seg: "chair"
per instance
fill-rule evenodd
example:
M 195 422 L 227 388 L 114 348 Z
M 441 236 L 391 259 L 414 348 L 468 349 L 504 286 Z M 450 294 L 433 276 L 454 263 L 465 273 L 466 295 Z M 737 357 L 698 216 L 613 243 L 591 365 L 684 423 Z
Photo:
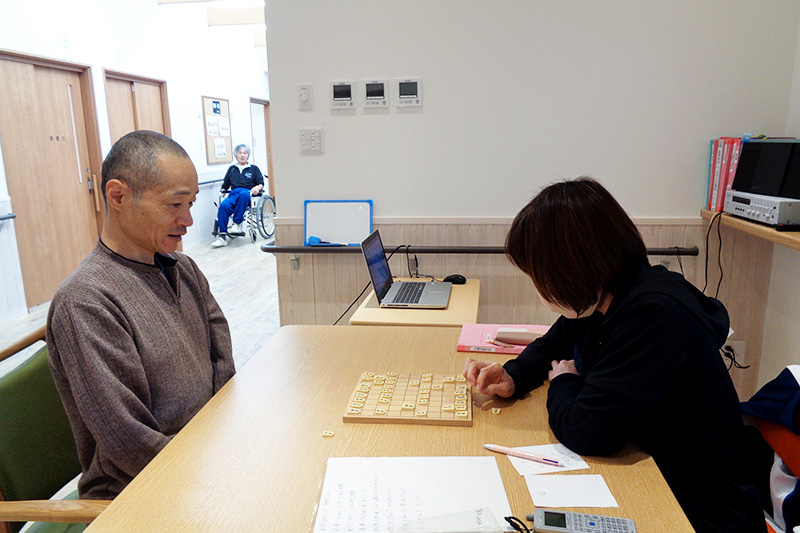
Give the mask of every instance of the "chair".
M 769 420 L 760 419 L 756 418 L 756 425 L 762 437 L 793 473 L 800 473 L 800 436 L 794 433 L 783 425 Z M 800 408 L 795 413 L 796 424 L 800 425 Z M 769 530 L 774 533 L 777 530 L 768 525 Z
M 111 501 L 77 500 L 77 490 L 63 500 L 47 500 L 82 471 L 69 422 L 49 370 L 46 345 L 18 367 L 0 378 L 0 485 L 0 533 L 17 533 L 23 526 L 25 521 L 37 521 L 28 529 L 28 533 L 75 533 L 84 529 Z M 29 344 L 44 338 L 44 326 L 25 340 Z M 9 347 L 0 353 L 0 359 L 11 351 Z M 16 343 L 13 348 L 20 349 L 24 343 Z
M 792 395 L 796 403 L 797 389 L 793 391 L 786 386 L 788 374 L 787 368 L 774 380 L 766 385 L 749 401 L 742 404 L 743 410 L 749 417 L 749 421 L 755 425 L 763 440 L 796 477 L 800 476 L 800 434 L 795 433 L 787 426 L 793 421 L 795 428 L 800 428 L 800 403 L 792 404 Z M 793 506 L 794 514 L 790 517 L 786 515 L 787 523 L 795 519 L 794 528 L 787 531 L 796 531 L 800 529 L 796 522 L 797 518 L 797 508 Z M 768 520 L 768 532 L 773 533 L 780 531 L 780 527 L 773 528 Z M 794 404 L 794 412 L 789 408 Z M 797 504 L 797 495 L 793 501 Z M 783 507 L 785 513 L 788 508 Z M 767 393 L 761 392 L 769 389 Z M 781 422 L 777 421 L 780 417 Z
M 259 234 L 265 239 L 271 238 L 274 234 L 274 229 L 275 203 L 273 198 L 263 193 L 251 196 L 250 204 L 245 211 L 243 224 L 244 234 L 249 234 L 251 242 L 255 242 Z M 228 190 L 220 190 L 219 199 L 219 203 L 214 204 L 218 208 L 221 203 L 230 191 Z M 219 235 L 219 222 L 215 219 L 212 234 L 215 237 Z M 240 234 L 228 232 L 227 235 L 231 238 L 237 238 Z

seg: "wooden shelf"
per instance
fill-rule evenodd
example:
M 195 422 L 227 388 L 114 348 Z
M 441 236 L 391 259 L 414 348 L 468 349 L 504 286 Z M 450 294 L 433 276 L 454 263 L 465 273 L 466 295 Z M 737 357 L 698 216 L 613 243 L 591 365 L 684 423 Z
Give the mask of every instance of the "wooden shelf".
M 757 223 L 738 218 L 728 213 L 722 213 L 719 217 L 719 222 L 724 226 L 729 227 L 756 237 L 791 248 L 796 250 L 800 250 L 800 231 L 778 231 L 771 227 Z M 717 213 L 702 208 L 701 213 L 702 219 L 711 220 Z

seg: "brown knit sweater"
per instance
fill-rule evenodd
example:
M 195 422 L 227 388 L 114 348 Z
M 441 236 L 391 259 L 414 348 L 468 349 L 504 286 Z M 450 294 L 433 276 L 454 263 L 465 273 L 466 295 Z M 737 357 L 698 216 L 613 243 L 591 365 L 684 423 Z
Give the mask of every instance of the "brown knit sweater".
M 100 242 L 60 287 L 52 301 L 47 319 L 47 339 L 51 370 L 72 426 L 83 471 L 78 485 L 81 498 L 113 499 L 235 373 L 228 323 L 209 289 L 207 281 L 194 262 L 184 254 L 156 255 L 156 266 L 129 260 L 113 252 Z

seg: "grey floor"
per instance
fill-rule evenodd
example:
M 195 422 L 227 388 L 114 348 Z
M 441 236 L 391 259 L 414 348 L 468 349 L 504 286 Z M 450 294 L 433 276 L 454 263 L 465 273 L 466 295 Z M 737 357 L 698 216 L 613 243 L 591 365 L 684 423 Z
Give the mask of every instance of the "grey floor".
M 212 292 L 223 310 L 230 326 L 233 346 L 233 353 L 237 369 L 242 368 L 259 347 L 268 341 L 279 327 L 279 313 L 275 256 L 261 251 L 260 247 L 265 241 L 260 239 L 254 244 L 246 237 L 234 239 L 226 248 L 211 249 L 208 243 L 187 249 L 185 253 L 194 259 L 207 278 Z M 17 339 L 45 323 L 48 303 L 35 307 L 26 317 L 0 323 L 0 346 L 7 346 Z M 23 354 L 0 362 L 0 374 L 10 371 L 24 358 Z

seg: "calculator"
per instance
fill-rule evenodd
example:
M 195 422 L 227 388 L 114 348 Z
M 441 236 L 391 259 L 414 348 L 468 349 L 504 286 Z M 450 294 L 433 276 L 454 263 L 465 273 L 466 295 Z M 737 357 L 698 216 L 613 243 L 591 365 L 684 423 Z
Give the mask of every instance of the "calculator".
M 533 515 L 527 514 L 528 520 L 532 520 L 534 524 L 534 531 L 549 533 L 633 533 L 637 531 L 633 520 L 624 518 L 556 510 L 543 508 L 537 508 Z

